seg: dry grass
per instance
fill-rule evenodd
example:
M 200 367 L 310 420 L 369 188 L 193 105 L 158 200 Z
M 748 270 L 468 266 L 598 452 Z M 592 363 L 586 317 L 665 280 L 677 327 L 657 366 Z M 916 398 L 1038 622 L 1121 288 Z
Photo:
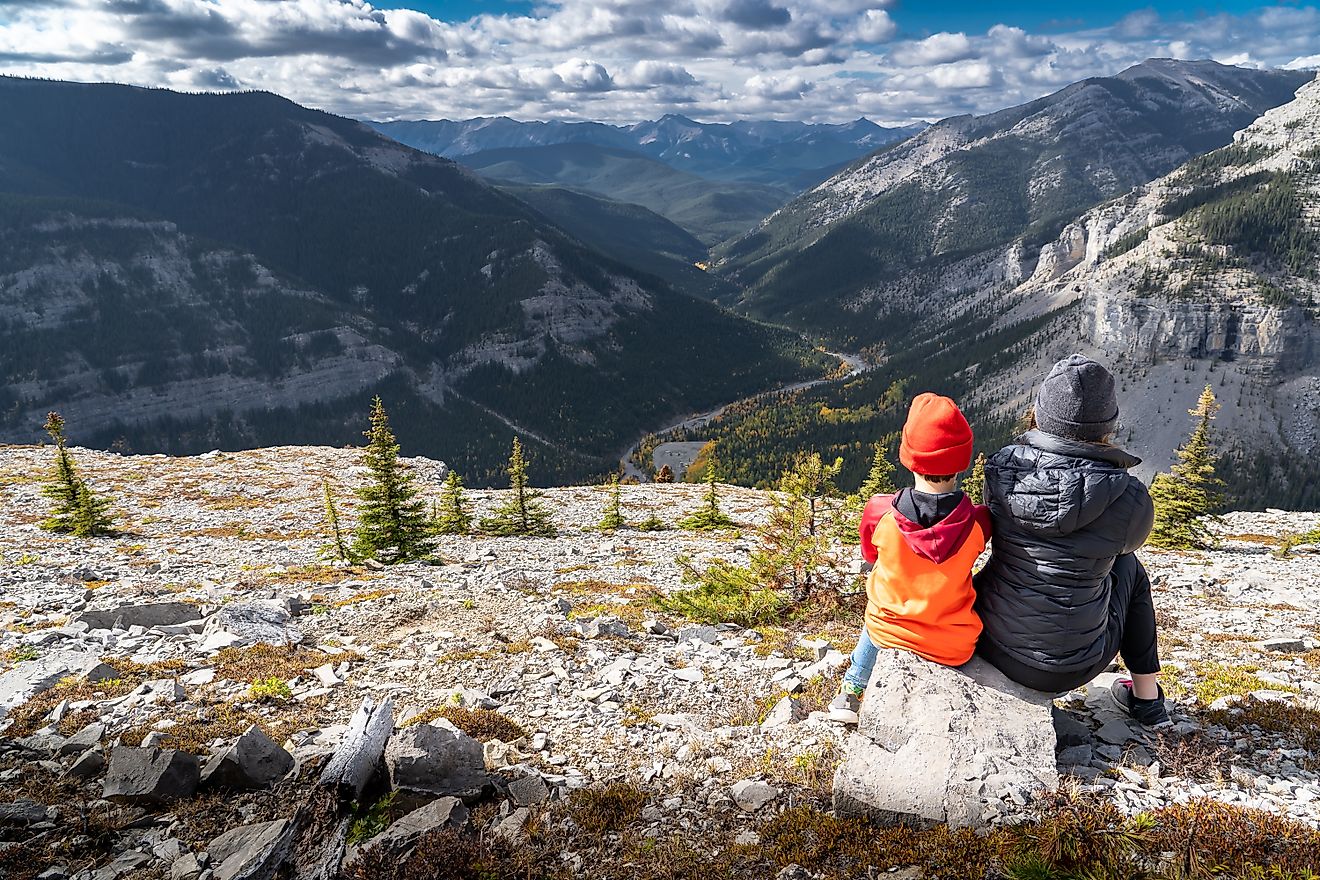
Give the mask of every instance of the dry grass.
M 1291 743 L 1292 747 L 1305 749 L 1320 755 L 1320 711 L 1296 704 L 1274 700 L 1248 699 L 1228 709 L 1207 711 L 1204 716 L 1207 720 L 1233 730 L 1255 729 L 1281 735 Z
M 310 670 L 328 663 L 336 665 L 345 661 L 354 662 L 362 659 L 361 655 L 350 651 L 334 654 L 297 646 L 277 646 L 265 644 L 258 644 L 253 646 L 226 648 L 216 654 L 214 661 L 217 677 L 248 683 L 261 679 L 277 678 L 287 680 L 302 676 Z
M 45 717 L 62 701 L 105 700 L 128 694 L 145 682 L 150 680 L 174 677 L 187 666 L 185 661 L 166 661 L 149 664 L 139 664 L 125 658 L 107 658 L 102 661 L 116 669 L 118 678 L 92 683 L 76 678 L 65 679 L 46 691 L 36 695 L 13 710 L 9 716 L 15 723 L 5 734 L 10 737 L 27 736 L 43 726 Z M 61 728 L 63 732 L 74 732 L 68 728 L 77 721 L 69 718 Z
M 259 572 L 262 582 L 268 584 L 310 584 L 321 585 L 334 584 L 349 580 L 376 580 L 382 576 L 364 567 L 354 566 L 343 568 L 320 564 L 308 564 L 290 567 L 282 571 L 266 570 Z
M 510 744 L 527 736 L 527 732 L 523 727 L 499 712 L 485 709 L 474 709 L 449 705 L 430 708 L 414 716 L 406 722 L 405 726 L 420 723 L 426 723 L 443 718 L 474 739 L 482 743 L 497 739 Z

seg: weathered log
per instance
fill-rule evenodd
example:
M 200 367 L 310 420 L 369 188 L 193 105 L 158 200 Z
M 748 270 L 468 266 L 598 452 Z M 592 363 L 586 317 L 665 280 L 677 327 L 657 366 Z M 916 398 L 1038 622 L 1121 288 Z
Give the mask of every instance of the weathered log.
M 294 880 L 333 880 L 339 876 L 352 816 L 352 804 L 360 797 L 380 765 L 385 748 L 394 727 L 392 700 L 387 698 L 378 706 L 366 698 L 351 720 L 343 739 L 324 767 L 316 790 L 294 816 L 295 841 L 280 873 L 280 877 Z

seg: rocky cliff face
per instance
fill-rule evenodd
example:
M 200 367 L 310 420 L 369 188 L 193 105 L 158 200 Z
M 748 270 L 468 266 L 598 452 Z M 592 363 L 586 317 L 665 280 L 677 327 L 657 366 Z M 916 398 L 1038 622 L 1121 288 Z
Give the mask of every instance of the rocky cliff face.
M 1007 295 L 1014 307 L 1000 321 L 1072 303 L 1066 330 L 1049 350 L 1051 356 L 1069 345 L 1085 346 L 1116 365 L 1127 379 L 1130 417 L 1123 420 L 1132 439 L 1158 451 L 1153 463 L 1164 464 L 1186 425 L 1177 415 L 1208 380 L 1225 404 L 1220 426 L 1223 443 L 1244 459 L 1262 455 L 1280 461 L 1308 462 L 1316 454 L 1320 420 L 1316 375 L 1320 367 L 1320 279 L 1320 80 L 1303 85 L 1292 102 L 1272 110 L 1234 136 L 1233 144 L 1189 162 L 1176 171 L 1082 216 L 1041 249 L 1033 274 Z

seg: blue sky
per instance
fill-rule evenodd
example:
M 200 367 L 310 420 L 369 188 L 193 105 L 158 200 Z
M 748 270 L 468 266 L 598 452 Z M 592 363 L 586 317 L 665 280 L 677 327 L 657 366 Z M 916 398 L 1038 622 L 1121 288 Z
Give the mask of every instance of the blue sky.
M 842 121 L 863 116 L 890 125 L 993 110 L 1030 100 L 1089 76 L 1112 75 L 1149 57 L 1213 60 L 1226 65 L 1320 67 L 1320 1 L 1143 3 L 1120 0 L 1098 3 L 877 0 L 505 0 L 159 0 L 110 3 L 105 0 L 0 0 L 0 73 L 162 86 L 188 90 L 266 89 L 308 105 L 365 118 L 464 118 L 481 115 L 629 122 L 675 112 L 706 120 L 757 118 Z

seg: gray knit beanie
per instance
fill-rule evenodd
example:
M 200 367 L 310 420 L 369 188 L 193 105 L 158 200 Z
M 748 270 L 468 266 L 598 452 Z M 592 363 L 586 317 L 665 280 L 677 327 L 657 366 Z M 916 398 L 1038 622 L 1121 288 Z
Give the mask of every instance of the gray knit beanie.
M 1038 428 L 1046 433 L 1063 438 L 1092 442 L 1101 441 L 1114 432 L 1119 414 L 1113 375 L 1103 366 L 1079 353 L 1066 358 L 1055 365 L 1037 391 L 1035 415 Z

